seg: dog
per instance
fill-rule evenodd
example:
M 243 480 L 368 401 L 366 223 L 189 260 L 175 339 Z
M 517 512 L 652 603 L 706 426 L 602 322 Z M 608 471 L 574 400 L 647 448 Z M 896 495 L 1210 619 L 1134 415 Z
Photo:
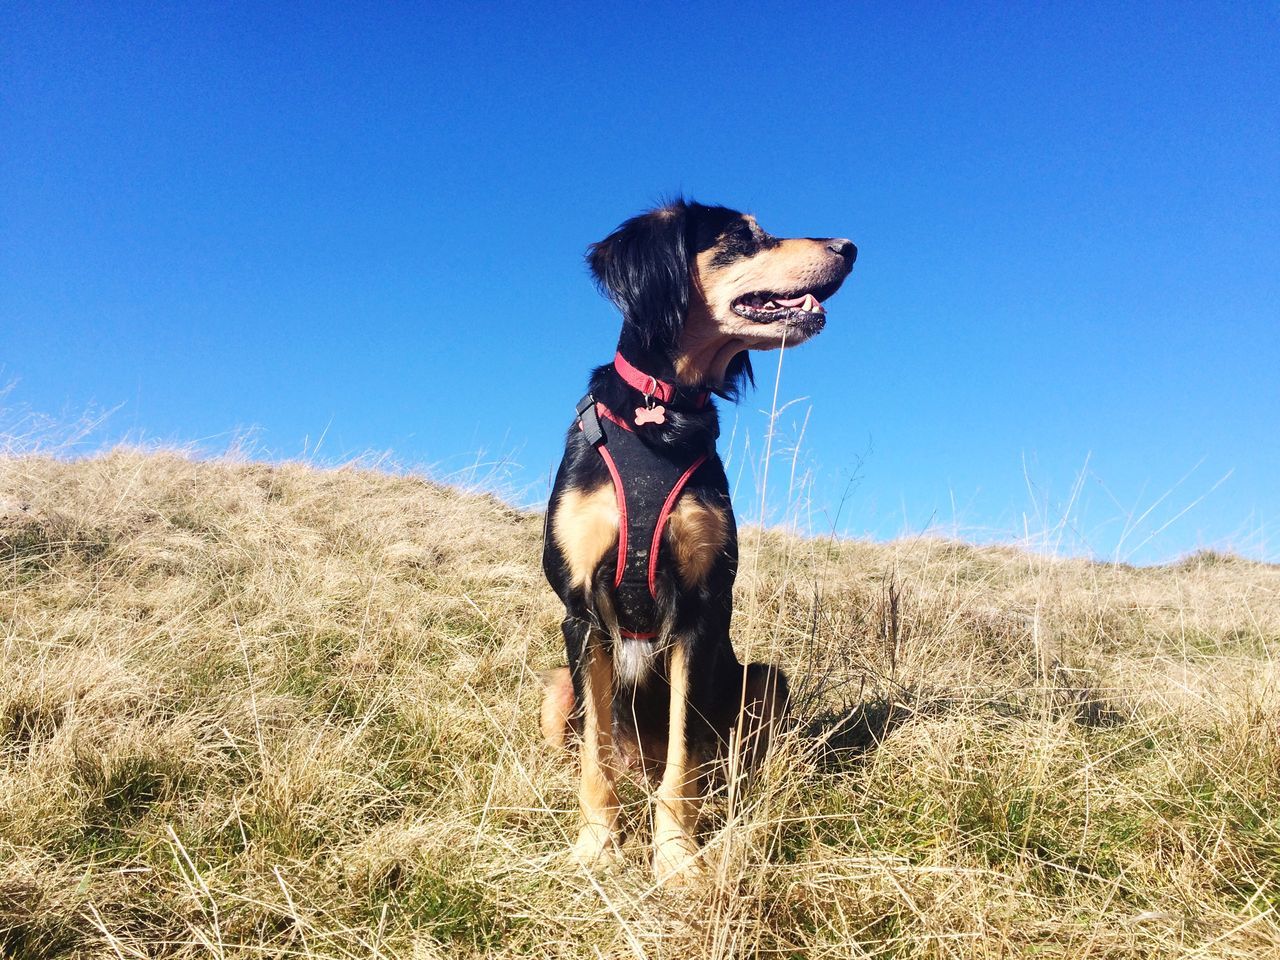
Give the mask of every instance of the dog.
M 582 823 L 572 857 L 588 865 L 615 857 L 620 844 L 617 781 L 623 771 L 638 771 L 657 785 L 653 813 L 653 868 L 659 882 L 679 882 L 698 871 L 695 826 L 710 767 L 734 750 L 746 770 L 758 762 L 787 706 L 788 677 L 775 665 L 739 662 L 731 644 L 732 591 L 737 569 L 737 537 L 725 471 L 714 449 L 719 425 L 713 397 L 734 401 L 753 380 L 749 352 L 795 346 L 817 335 L 827 322 L 823 302 L 837 291 L 852 269 L 857 250 L 848 238 L 774 238 L 750 214 L 680 198 L 628 220 L 587 251 L 587 264 L 600 290 L 620 309 L 622 324 L 614 362 L 595 369 L 568 436 L 546 515 L 543 564 L 547 578 L 566 608 L 562 628 L 569 665 L 548 672 L 540 719 L 543 737 L 558 750 L 578 743 Z

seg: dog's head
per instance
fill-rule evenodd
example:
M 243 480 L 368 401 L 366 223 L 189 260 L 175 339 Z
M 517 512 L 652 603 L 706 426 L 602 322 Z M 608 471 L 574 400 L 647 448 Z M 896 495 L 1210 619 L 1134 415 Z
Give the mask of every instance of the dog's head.
M 779 239 L 764 231 L 753 217 L 727 208 L 679 200 L 631 219 L 588 251 L 588 264 L 599 285 L 623 314 L 622 349 L 636 355 L 665 359 L 681 382 L 706 386 L 730 394 L 751 374 L 747 351 L 797 345 L 819 333 L 827 323 L 823 302 L 835 293 L 851 270 L 857 251 L 848 239 L 816 238 Z

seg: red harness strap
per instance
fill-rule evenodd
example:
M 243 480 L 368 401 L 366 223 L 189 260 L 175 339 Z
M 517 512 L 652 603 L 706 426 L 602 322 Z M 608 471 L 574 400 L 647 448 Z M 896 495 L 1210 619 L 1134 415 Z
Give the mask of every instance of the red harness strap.
M 650 593 L 656 600 L 655 578 L 660 547 L 660 538 L 671 511 L 689 479 L 708 458 L 708 453 L 702 453 L 683 473 L 672 488 L 661 509 L 655 528 L 651 545 L 647 579 Z
M 601 403 L 596 402 L 595 407 L 598 415 L 607 419 L 628 432 L 634 432 L 632 427 L 621 417 L 615 414 Z
M 614 583 L 615 588 L 619 585 L 624 575 L 628 536 L 628 525 L 627 503 L 624 486 L 616 463 L 604 444 L 600 444 L 597 448 L 612 478 L 619 515 L 619 538 L 617 552 L 617 562 Z
M 657 636 L 659 621 L 656 579 L 664 529 L 680 496 L 695 473 L 710 458 L 710 451 L 704 451 L 688 463 L 678 463 L 645 443 L 623 417 L 588 396 L 579 405 L 579 426 L 602 458 L 612 480 L 619 516 L 619 532 L 613 588 L 615 605 L 621 636 L 630 639 L 651 639 Z M 600 419 L 610 422 L 609 434 L 601 428 Z

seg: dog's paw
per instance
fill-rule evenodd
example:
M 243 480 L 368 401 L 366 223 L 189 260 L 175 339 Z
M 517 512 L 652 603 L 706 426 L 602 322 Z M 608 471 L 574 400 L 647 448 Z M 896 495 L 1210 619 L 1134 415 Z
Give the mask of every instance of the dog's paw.
M 620 853 L 618 839 L 610 829 L 601 824 L 587 824 L 582 827 L 577 841 L 571 851 L 571 860 L 578 865 L 588 867 L 604 866 L 616 860 Z
M 703 872 L 703 864 L 698 855 L 698 846 L 691 837 L 685 834 L 672 834 L 655 839 L 653 853 L 653 868 L 656 881 L 665 886 L 682 886 L 698 878 Z

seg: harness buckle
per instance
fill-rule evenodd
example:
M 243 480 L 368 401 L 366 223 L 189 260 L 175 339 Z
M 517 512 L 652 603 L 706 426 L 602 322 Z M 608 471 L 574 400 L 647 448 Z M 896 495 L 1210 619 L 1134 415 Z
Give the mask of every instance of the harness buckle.
M 596 408 L 596 402 L 592 394 L 588 393 L 578 403 L 575 408 L 578 415 L 578 421 L 583 431 L 584 437 L 592 447 L 596 447 L 605 441 L 605 437 Z

